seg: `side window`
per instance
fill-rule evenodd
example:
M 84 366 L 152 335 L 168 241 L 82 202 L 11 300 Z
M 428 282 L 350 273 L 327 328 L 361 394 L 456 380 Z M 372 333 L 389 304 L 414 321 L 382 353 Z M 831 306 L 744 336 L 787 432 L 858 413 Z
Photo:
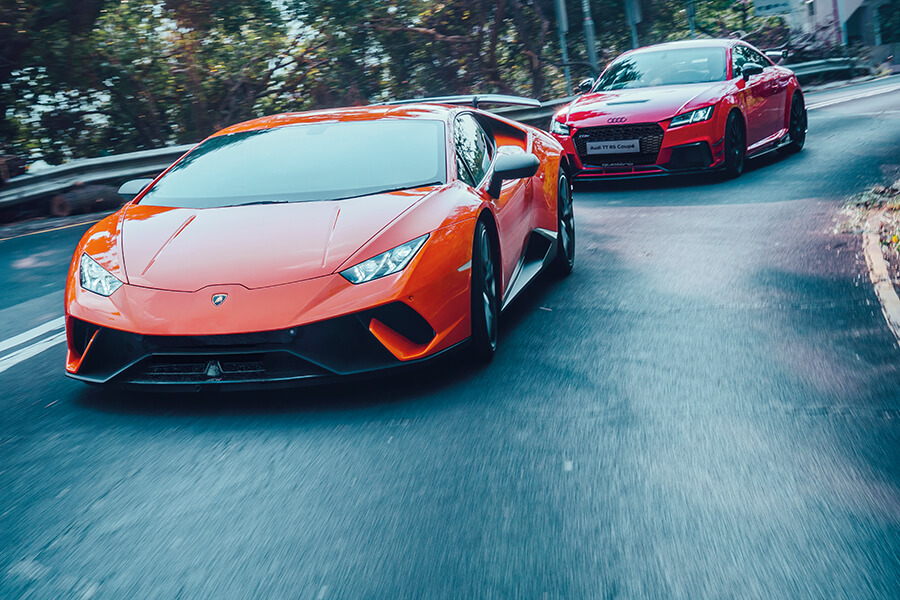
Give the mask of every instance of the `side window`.
M 458 170 L 460 178 L 473 186 L 477 185 L 483 178 L 490 165 L 493 148 L 479 123 L 471 114 L 461 114 L 456 118 L 454 126 L 454 135 Z
M 469 171 L 469 167 L 464 163 L 461 157 L 459 151 L 456 154 L 456 164 L 458 176 L 461 180 L 465 182 L 469 185 L 474 187 L 477 183 L 472 177 Z
M 771 62 L 764 56 L 760 53 L 753 49 L 747 47 L 746 51 L 749 53 L 750 61 L 760 65 L 765 69 L 771 66 Z
M 748 49 L 740 45 L 735 45 L 732 49 L 732 77 L 740 77 L 742 73 L 742 68 L 747 62 L 751 62 L 747 54 Z

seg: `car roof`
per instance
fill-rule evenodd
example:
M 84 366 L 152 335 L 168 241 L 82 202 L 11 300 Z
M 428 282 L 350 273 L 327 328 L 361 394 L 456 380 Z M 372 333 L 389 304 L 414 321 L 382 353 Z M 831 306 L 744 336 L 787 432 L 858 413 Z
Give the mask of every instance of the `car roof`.
M 351 107 L 276 114 L 259 118 L 229 126 L 215 133 L 211 137 L 249 131 L 271 129 L 283 126 L 327 122 L 369 121 L 384 119 L 421 119 L 446 121 L 449 115 L 459 110 L 459 106 L 422 103 L 411 104 Z
M 624 54 L 640 53 L 646 51 L 651 51 L 681 48 L 727 48 L 742 42 L 741 40 L 735 39 L 715 38 L 717 39 L 708 39 L 686 40 L 667 42 L 635 49 Z

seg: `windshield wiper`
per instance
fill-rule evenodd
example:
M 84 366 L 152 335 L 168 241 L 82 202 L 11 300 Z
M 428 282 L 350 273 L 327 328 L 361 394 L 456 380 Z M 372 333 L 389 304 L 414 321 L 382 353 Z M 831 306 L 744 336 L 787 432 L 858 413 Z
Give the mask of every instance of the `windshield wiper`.
M 270 204 L 283 204 L 293 202 L 289 200 L 259 200 L 261 201 L 246 202 L 238 204 L 232 205 L 233 206 L 263 205 Z
M 222 206 L 240 206 L 263 205 L 312 202 L 335 201 L 388 193 L 439 185 L 443 185 L 443 181 L 435 181 L 425 183 L 401 186 L 397 187 L 371 191 L 367 190 L 363 190 L 343 196 L 333 197 L 305 197 L 292 195 L 291 199 L 279 200 L 268 199 L 244 202 L 237 202 L 233 204 L 225 204 Z
M 399 187 L 361 193 L 342 197 L 331 198 L 328 200 L 335 201 L 342 200 L 373 195 L 383 194 L 413 189 L 438 185 L 443 185 L 443 182 L 439 181 L 435 181 L 431 182 L 404 186 Z

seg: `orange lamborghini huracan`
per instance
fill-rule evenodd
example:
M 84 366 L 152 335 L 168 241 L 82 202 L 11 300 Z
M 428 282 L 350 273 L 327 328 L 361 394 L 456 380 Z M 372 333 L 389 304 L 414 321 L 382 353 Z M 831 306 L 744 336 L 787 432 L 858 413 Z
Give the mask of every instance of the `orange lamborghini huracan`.
M 506 96 L 458 97 L 272 116 L 229 127 L 204 140 L 155 179 L 127 182 L 119 191 L 130 202 L 91 228 L 77 246 L 70 266 L 65 297 L 68 375 L 85 382 L 195 389 L 303 381 L 369 372 L 423 360 L 467 342 L 473 355 L 486 362 L 496 352 L 500 312 L 544 269 L 567 275 L 573 267 L 575 234 L 570 179 L 561 166 L 562 146 L 547 133 L 478 109 L 478 103 L 538 103 Z

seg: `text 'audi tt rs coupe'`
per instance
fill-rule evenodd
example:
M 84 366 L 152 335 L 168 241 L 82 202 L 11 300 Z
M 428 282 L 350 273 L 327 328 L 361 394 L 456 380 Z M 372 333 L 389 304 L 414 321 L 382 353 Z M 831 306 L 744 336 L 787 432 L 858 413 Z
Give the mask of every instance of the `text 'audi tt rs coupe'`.
M 759 50 L 739 40 L 699 40 L 661 44 L 626 52 L 611 63 L 597 79 L 583 82 L 586 92 L 557 113 L 551 121 L 551 132 L 564 145 L 568 167 L 577 181 L 715 170 L 721 170 L 728 178 L 741 175 L 747 158 L 774 150 L 798 152 L 806 142 L 807 118 L 803 95 L 796 77 L 791 70 L 776 65 Z
M 199 144 L 156 179 L 126 182 L 120 193 L 133 198 L 120 210 L 91 227 L 76 248 L 69 272 L 65 300 L 68 347 L 66 370 L 70 376 L 89 383 L 195 389 L 296 383 L 366 373 L 421 361 L 468 342 L 473 356 L 489 361 L 497 348 L 500 312 L 542 271 L 571 272 L 575 236 L 570 179 L 561 165 L 562 146 L 550 135 L 477 108 L 477 101 L 540 103 L 507 97 L 480 97 L 276 115 L 228 127 Z

